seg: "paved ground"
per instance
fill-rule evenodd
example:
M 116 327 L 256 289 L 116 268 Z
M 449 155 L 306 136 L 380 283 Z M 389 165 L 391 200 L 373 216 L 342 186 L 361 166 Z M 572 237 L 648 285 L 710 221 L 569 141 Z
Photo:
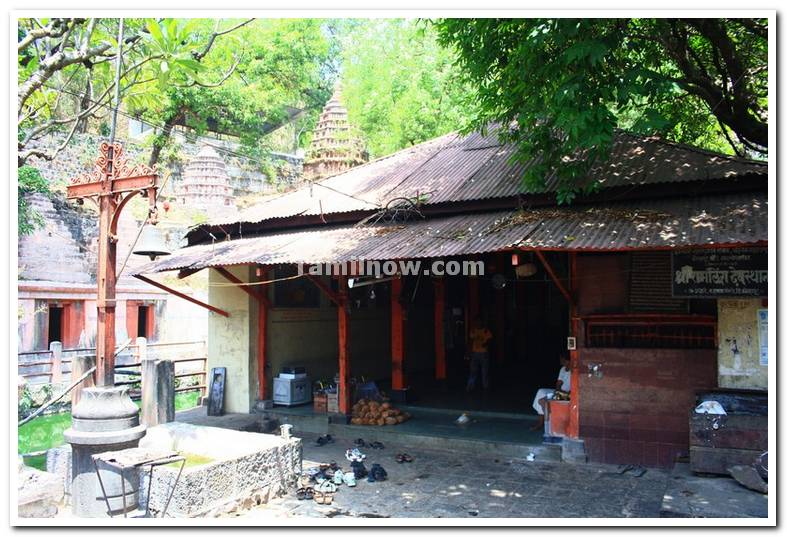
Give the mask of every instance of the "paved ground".
M 293 493 L 240 516 L 259 518 L 308 517 L 497 517 L 658 517 L 670 474 L 652 469 L 639 479 L 628 474 L 618 475 L 616 466 L 589 464 L 580 465 L 495 457 L 494 453 L 469 456 L 442 451 L 412 450 L 403 445 L 387 444 L 383 450 L 361 449 L 367 455 L 366 468 L 376 461 L 387 470 L 389 478 L 384 482 L 369 483 L 362 479 L 354 489 L 341 485 L 331 506 L 318 505 L 313 501 L 298 501 Z M 350 468 L 343 453 L 352 443 L 352 439 L 336 439 L 335 443 L 320 447 L 313 445 L 317 435 L 304 434 L 304 469 L 326 462 L 335 461 L 345 468 Z M 416 458 L 412 463 L 396 464 L 394 457 L 403 450 Z

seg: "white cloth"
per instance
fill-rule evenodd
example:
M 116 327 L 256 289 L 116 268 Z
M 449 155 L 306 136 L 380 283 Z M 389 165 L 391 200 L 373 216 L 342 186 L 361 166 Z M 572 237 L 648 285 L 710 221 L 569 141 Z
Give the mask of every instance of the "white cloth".
M 544 415 L 544 410 L 538 402 L 543 398 L 551 399 L 554 395 L 554 389 L 544 388 L 538 390 L 534 398 L 533 403 L 533 409 L 540 415 Z
M 537 391 L 533 401 L 533 408 L 539 415 L 543 415 L 544 411 L 539 402 L 542 398 L 553 399 L 555 390 L 548 388 L 542 388 Z M 570 392 L 571 382 L 571 373 L 568 369 L 561 367 L 558 377 L 558 380 L 562 380 L 561 391 Z
M 558 376 L 558 380 L 562 380 L 563 383 L 561 387 L 561 391 L 570 392 L 571 390 L 571 371 L 561 366 L 561 368 Z

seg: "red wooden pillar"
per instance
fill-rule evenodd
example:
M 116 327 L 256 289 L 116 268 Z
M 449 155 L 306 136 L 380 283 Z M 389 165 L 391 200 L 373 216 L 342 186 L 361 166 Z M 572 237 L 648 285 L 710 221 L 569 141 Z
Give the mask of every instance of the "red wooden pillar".
M 267 364 L 267 332 L 268 306 L 267 301 L 261 298 L 267 296 L 267 287 L 261 285 L 258 293 L 262 296 L 257 298 L 258 311 L 257 356 L 258 400 L 269 400 L 267 376 L 266 372 Z M 268 271 L 263 269 L 261 275 L 263 281 L 268 280 Z
M 404 363 L 405 336 L 404 333 L 404 312 L 400 301 L 400 297 L 402 289 L 402 280 L 398 278 L 391 281 L 391 347 L 392 369 L 392 390 L 405 390 Z
M 571 438 L 579 438 L 580 375 L 579 364 L 579 320 L 576 309 L 576 300 L 578 285 L 577 265 L 576 252 L 569 253 L 570 271 L 570 292 L 572 299 L 570 303 L 570 313 L 571 335 L 576 338 L 576 349 L 569 352 L 571 372 L 571 388 L 569 418 L 569 422 L 567 430 L 567 436 Z
M 438 380 L 445 380 L 447 375 L 446 368 L 446 362 L 444 330 L 445 292 L 445 283 L 443 279 L 434 279 L 434 329 L 435 351 L 435 378 Z
M 498 363 L 503 363 L 505 355 L 504 351 L 505 325 L 505 288 L 495 290 L 495 306 L 494 329 L 494 341 L 496 353 L 496 359 Z M 505 267 L 505 254 L 501 253 L 497 255 L 497 261 L 498 269 L 502 272 Z
M 351 411 L 350 389 L 349 336 L 348 301 L 347 282 L 347 276 L 339 276 L 339 303 L 337 306 L 338 328 L 339 362 L 339 412 L 346 415 Z

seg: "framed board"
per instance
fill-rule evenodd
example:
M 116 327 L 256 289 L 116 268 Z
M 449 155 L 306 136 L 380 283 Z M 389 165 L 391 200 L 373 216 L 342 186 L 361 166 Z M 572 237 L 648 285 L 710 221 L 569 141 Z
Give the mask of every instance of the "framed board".
M 715 249 L 672 252 L 672 296 L 683 298 L 723 298 L 762 297 L 767 296 L 768 287 L 767 248 Z

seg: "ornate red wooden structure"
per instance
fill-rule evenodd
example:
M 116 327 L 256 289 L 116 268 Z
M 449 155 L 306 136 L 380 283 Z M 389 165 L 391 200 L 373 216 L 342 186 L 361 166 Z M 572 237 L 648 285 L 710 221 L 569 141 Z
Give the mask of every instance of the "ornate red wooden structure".
M 150 200 L 149 221 L 152 225 L 157 222 L 156 197 L 159 177 L 155 169 L 143 164 L 131 164 L 126 161 L 121 143 L 103 142 L 93 171 L 81 174 L 73 178 L 67 188 L 67 199 L 75 199 L 82 204 L 85 198 L 95 202 L 99 211 L 99 230 L 97 284 L 97 296 L 98 320 L 96 350 L 96 385 L 101 386 L 114 386 L 115 322 L 115 308 L 117 241 L 117 224 L 122 209 L 134 195 L 141 194 Z

